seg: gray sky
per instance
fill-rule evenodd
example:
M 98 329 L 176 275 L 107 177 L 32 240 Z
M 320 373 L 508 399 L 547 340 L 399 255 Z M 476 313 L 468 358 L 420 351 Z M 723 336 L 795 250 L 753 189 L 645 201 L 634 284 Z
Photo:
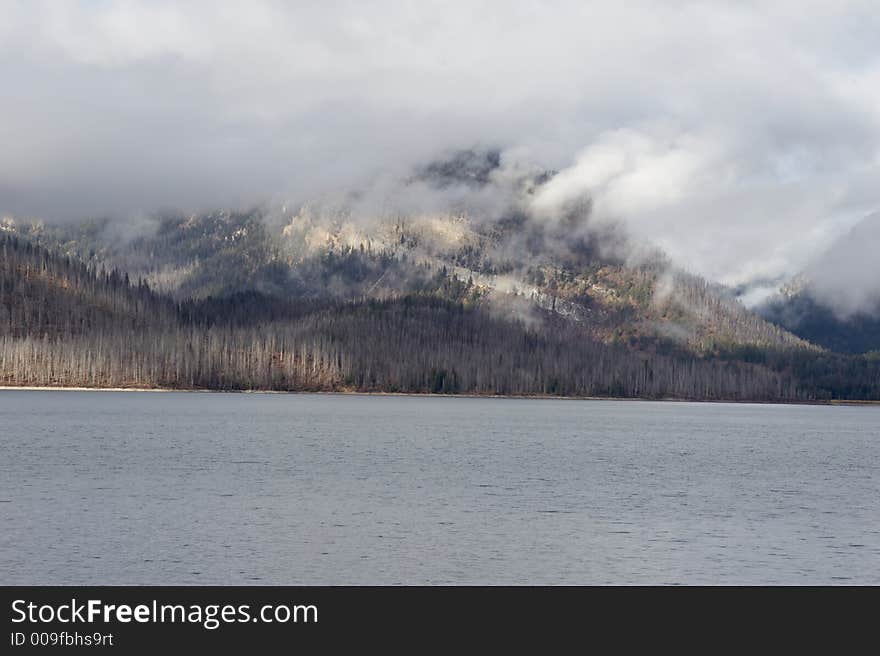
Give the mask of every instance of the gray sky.
M 124 218 L 161 209 L 235 205 L 320 194 L 407 169 L 445 149 L 489 143 L 503 148 L 505 161 L 535 163 L 562 171 L 535 203 L 538 216 L 585 192 L 594 198 L 597 220 L 624 222 L 635 234 L 659 244 L 682 266 L 729 284 L 799 272 L 836 238 L 880 205 L 880 15 L 874 2 L 431 2 L 181 2 L 0 0 L 0 214 L 60 220 L 107 214 Z

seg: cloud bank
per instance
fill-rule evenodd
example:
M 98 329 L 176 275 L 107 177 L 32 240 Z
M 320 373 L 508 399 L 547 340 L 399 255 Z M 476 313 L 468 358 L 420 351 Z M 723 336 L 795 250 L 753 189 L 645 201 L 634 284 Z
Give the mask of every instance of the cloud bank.
M 169 208 L 244 205 L 274 199 L 302 199 L 408 171 L 446 149 L 483 144 L 500 145 L 505 161 L 539 165 L 561 172 L 534 200 L 535 215 L 550 217 L 572 199 L 591 197 L 594 221 L 623 223 L 632 234 L 663 247 L 675 262 L 695 272 L 732 285 L 786 277 L 802 269 L 834 239 L 880 205 L 880 16 L 873 2 L 599 2 L 241 2 L 87 1 L 66 3 L 24 0 L 0 3 L 0 85 L 0 213 L 59 220 L 101 215 L 124 217 Z
M 840 318 L 845 319 L 859 313 L 877 316 L 880 312 L 880 238 L 880 212 L 865 218 L 850 231 L 832 243 L 830 247 L 811 262 L 805 271 L 809 292 L 813 298 L 833 310 Z

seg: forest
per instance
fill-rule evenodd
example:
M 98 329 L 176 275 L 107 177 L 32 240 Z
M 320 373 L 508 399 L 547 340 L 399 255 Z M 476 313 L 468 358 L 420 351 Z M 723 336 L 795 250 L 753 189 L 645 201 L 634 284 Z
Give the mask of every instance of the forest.
M 483 300 L 473 280 L 464 280 L 446 268 L 426 275 L 419 286 L 384 298 L 278 297 L 255 291 L 183 299 L 154 291 L 144 279 L 132 280 L 127 273 L 61 253 L 10 233 L 0 233 L 0 384 L 11 386 L 56 386 L 236 390 L 335 391 L 508 395 L 594 396 L 754 401 L 812 401 L 838 398 L 880 399 L 880 361 L 869 357 L 841 355 L 819 350 L 801 341 L 768 334 L 773 348 L 717 341 L 697 350 L 629 339 L 599 339 L 590 323 L 570 320 L 551 309 L 536 309 L 522 319 Z M 689 307 L 706 301 L 697 287 L 688 301 Z

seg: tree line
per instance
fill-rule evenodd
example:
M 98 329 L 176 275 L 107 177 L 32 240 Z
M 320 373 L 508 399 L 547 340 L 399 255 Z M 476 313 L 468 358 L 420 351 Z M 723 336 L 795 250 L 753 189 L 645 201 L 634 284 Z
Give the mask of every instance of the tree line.
M 549 312 L 539 313 L 538 321 L 525 322 L 497 316 L 490 307 L 458 298 L 468 292 L 468 283 L 447 284 L 447 297 L 433 293 L 418 293 L 382 300 L 334 301 L 289 301 L 251 293 L 179 303 L 152 291 L 143 281 L 129 281 L 124 273 L 102 271 L 4 234 L 0 240 L 0 383 L 10 385 L 109 387 L 157 387 L 179 389 L 326 391 L 355 390 L 362 391 L 751 400 L 807 400 L 835 394 L 799 379 L 789 367 L 755 360 L 649 353 L 593 340 L 582 326 Z M 874 377 L 859 398 L 876 398 L 879 385 L 876 365 L 867 375 Z

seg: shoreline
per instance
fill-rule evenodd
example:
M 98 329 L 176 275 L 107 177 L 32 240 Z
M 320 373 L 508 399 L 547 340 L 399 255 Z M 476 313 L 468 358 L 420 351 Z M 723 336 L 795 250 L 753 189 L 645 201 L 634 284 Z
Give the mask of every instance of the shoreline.
M 777 401 L 743 400 L 668 398 L 581 396 L 529 395 L 478 394 L 451 394 L 344 390 L 324 391 L 292 390 L 234 390 L 122 387 L 41 386 L 20 386 L 0 385 L 0 391 L 53 391 L 76 392 L 127 392 L 215 394 L 219 393 L 238 394 L 299 394 L 320 395 L 437 398 L 546 400 L 579 401 L 661 402 L 684 403 L 782 405 L 839 406 L 880 406 L 880 400 L 844 400 L 840 399 L 805 401 Z

